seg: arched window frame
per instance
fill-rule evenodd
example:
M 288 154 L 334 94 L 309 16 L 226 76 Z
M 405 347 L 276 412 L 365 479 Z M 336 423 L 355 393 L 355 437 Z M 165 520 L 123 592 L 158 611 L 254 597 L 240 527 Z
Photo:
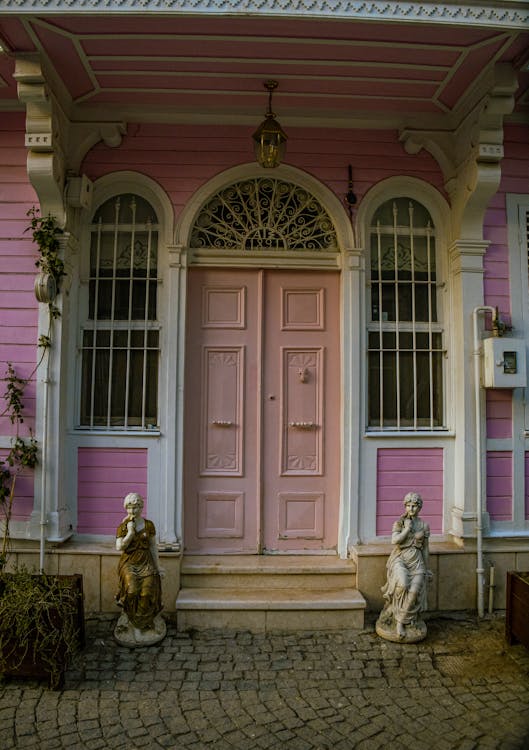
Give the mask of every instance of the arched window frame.
M 107 175 L 95 183 L 93 204 L 85 216 L 84 230 L 82 234 L 79 270 L 80 280 L 79 290 L 78 349 L 77 397 L 75 409 L 74 426 L 79 431 L 97 432 L 108 431 L 114 434 L 132 434 L 142 432 L 159 432 L 162 415 L 160 411 L 159 400 L 160 396 L 161 360 L 163 328 L 162 323 L 165 317 L 165 302 L 160 294 L 165 250 L 172 242 L 173 210 L 168 198 L 155 182 L 144 176 L 133 172 L 120 172 Z M 158 299 L 155 314 L 152 314 L 152 296 L 151 301 L 151 313 L 137 319 L 120 321 L 116 326 L 112 320 L 93 321 L 90 316 L 91 281 L 95 281 L 91 276 L 90 264 L 91 236 L 95 229 L 93 218 L 104 204 L 121 196 L 136 195 L 150 206 L 156 221 L 151 224 L 150 231 L 157 233 L 157 271 L 146 288 L 156 285 Z M 122 384 L 125 391 L 129 382 L 130 366 L 131 336 L 144 338 L 144 344 L 138 348 L 143 349 L 142 372 L 138 377 L 145 378 L 146 345 L 156 358 L 156 373 L 152 385 L 152 399 L 156 404 L 157 417 L 155 421 L 144 412 L 145 397 L 141 396 L 143 405 L 139 419 L 131 420 L 113 420 L 108 413 L 104 422 L 82 419 L 81 406 L 83 399 L 83 357 L 84 333 L 88 331 L 88 336 L 97 328 L 102 331 L 118 330 L 121 337 L 126 336 L 127 376 Z M 124 227 L 134 235 L 134 227 L 125 223 Z M 148 227 L 144 226 L 140 230 L 149 231 Z
M 280 257 L 282 267 L 305 267 L 334 269 L 341 267 L 341 256 L 355 246 L 353 228 L 342 203 L 330 189 L 307 173 L 297 168 L 283 164 L 273 170 L 275 179 L 284 181 L 307 191 L 316 198 L 331 219 L 336 233 L 337 247 L 329 251 L 320 250 L 314 251 L 278 251 L 262 248 L 258 251 L 232 250 L 228 253 L 224 250 L 193 248 L 191 242 L 192 231 L 198 216 L 205 205 L 216 193 L 238 182 L 270 177 L 270 170 L 261 168 L 253 162 L 228 169 L 217 175 L 198 189 L 187 204 L 179 219 L 175 234 L 176 245 L 187 249 L 189 265 L 238 266 L 252 265 L 261 267 L 274 266 Z
M 394 372 L 395 396 L 395 411 L 394 418 L 385 419 L 381 407 L 376 420 L 369 407 L 373 402 L 373 371 L 370 382 L 369 364 L 366 364 L 365 421 L 367 433 L 402 434 L 446 431 L 450 416 L 447 407 L 447 396 L 449 392 L 447 360 L 447 336 L 448 314 L 447 287 L 448 269 L 446 248 L 448 244 L 446 229 L 449 225 L 449 213 L 448 206 L 438 191 L 430 185 L 414 178 L 400 178 L 390 178 L 374 186 L 364 198 L 359 209 L 357 220 L 358 234 L 366 256 L 366 362 L 370 355 L 370 335 L 377 333 L 382 341 L 384 334 L 389 334 L 384 341 L 384 346 L 393 335 L 396 341 L 395 346 L 394 363 L 398 361 L 399 335 L 407 336 L 414 341 L 407 355 L 413 362 L 413 398 L 412 417 L 405 418 L 399 400 L 399 381 L 397 371 Z M 433 321 L 400 320 L 389 321 L 379 320 L 373 313 L 373 304 L 376 298 L 371 271 L 371 237 L 377 212 L 385 204 L 404 199 L 421 204 L 431 217 L 435 239 L 436 297 L 437 319 Z M 432 376 L 431 366 L 427 372 L 417 366 L 417 333 L 429 336 L 428 352 L 432 344 L 432 335 L 435 339 L 434 355 L 436 359 L 441 400 L 438 419 L 434 418 L 431 412 L 425 420 L 417 411 L 417 394 L 421 381 Z M 380 361 L 384 359 L 386 349 L 393 348 L 381 346 Z M 396 278 L 394 287 L 397 292 L 398 282 Z M 431 386 L 427 382 L 429 395 Z M 428 355 L 431 363 L 433 355 Z

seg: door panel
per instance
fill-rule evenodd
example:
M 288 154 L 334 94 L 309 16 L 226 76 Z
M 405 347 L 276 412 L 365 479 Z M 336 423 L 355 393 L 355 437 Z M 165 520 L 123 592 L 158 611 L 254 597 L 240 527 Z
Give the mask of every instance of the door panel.
M 259 295 L 259 277 L 255 272 L 209 269 L 191 269 L 189 273 L 187 322 L 184 493 L 184 529 L 186 550 L 198 552 L 237 552 L 256 553 L 259 548 L 259 485 L 257 479 L 259 470 L 257 432 L 259 420 L 257 394 L 260 350 L 258 335 L 257 302 Z
M 317 274 L 307 271 L 297 272 L 270 272 L 265 281 L 264 372 L 265 389 L 268 394 L 263 421 L 263 542 L 265 550 L 328 549 L 336 546 L 339 503 L 340 411 L 339 276 L 333 273 Z
M 189 274 L 188 334 L 186 359 L 185 546 L 189 552 L 256 552 L 266 550 L 327 549 L 336 546 L 339 493 L 340 360 L 338 322 L 339 304 L 339 274 L 329 273 L 192 269 Z

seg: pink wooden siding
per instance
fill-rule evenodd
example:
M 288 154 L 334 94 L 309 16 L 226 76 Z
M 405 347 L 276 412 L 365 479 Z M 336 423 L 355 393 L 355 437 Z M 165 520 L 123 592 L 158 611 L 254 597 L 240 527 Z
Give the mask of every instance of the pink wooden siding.
M 509 268 L 509 256 L 506 209 L 506 193 L 527 194 L 529 175 L 529 151 L 526 146 L 529 141 L 529 129 L 526 125 L 505 125 L 504 148 L 505 155 L 501 165 L 502 177 L 499 190 L 492 200 L 486 213 L 484 225 L 484 238 L 490 242 L 484 261 L 484 292 L 486 304 L 498 307 L 504 319 L 508 320 L 510 315 Z
M 34 476 L 34 472 L 29 469 L 25 469 L 16 477 L 15 492 L 15 497 L 13 505 L 12 521 L 24 521 L 28 520 L 33 510 Z M 0 460 L 4 460 L 7 454 L 7 449 L 0 451 Z M 0 514 L 0 520 L 3 520 L 3 514 Z
M 145 498 L 145 511 L 147 507 L 147 449 L 83 448 L 78 448 L 78 534 L 102 534 L 115 535 L 117 527 L 124 517 L 123 498 L 130 492 L 137 492 Z
M 25 123 L 25 113 L 4 113 L 0 118 L 0 264 L 2 271 L 0 275 L 0 378 L 4 378 L 8 362 L 12 362 L 19 376 L 25 378 L 32 373 L 38 356 L 37 343 L 37 326 L 38 306 L 33 293 L 35 273 L 36 250 L 26 229 L 28 225 L 27 211 L 38 202 L 34 191 L 28 182 L 26 170 L 27 151 L 24 145 Z M 28 429 L 33 426 L 35 391 L 34 384 L 30 384 L 26 390 L 24 403 L 26 418 L 23 427 L 23 434 L 27 434 Z M 0 416 L 0 435 L 9 437 L 12 433 L 12 427 L 8 419 Z
M 512 518 L 512 456 L 510 451 L 488 451 L 487 456 L 487 510 L 492 521 L 510 521 Z
M 177 217 L 195 191 L 218 173 L 235 165 L 254 161 L 251 137 L 252 128 L 170 125 L 143 123 L 129 126 L 120 149 L 111 149 L 100 143 L 89 152 L 82 169 L 92 180 L 117 170 L 135 170 L 156 180 L 167 192 L 174 206 Z M 382 179 L 395 175 L 409 175 L 421 178 L 443 191 L 443 180 L 439 167 L 431 155 L 425 150 L 414 156 L 406 154 L 394 131 L 376 131 L 376 139 L 370 130 L 360 131 L 288 128 L 289 139 L 286 163 L 309 172 L 324 183 L 341 198 L 347 191 L 347 163 L 353 164 L 354 190 L 359 200 L 371 186 Z
M 525 455 L 525 514 L 525 519 L 529 521 L 529 452 L 526 452 Z
M 485 217 L 484 236 L 490 243 L 484 261 L 484 296 L 486 304 L 498 306 L 503 319 L 509 322 L 510 314 L 509 252 L 506 207 L 506 193 L 527 194 L 529 179 L 529 153 L 527 146 L 529 139 L 529 129 L 526 125 L 505 125 L 504 151 L 506 155 L 502 161 L 502 177 L 499 191 L 492 199 Z M 500 453 L 489 453 L 487 464 L 488 510 L 494 520 L 509 520 L 512 515 L 512 474 L 510 454 Z M 487 438 L 512 438 L 512 395 L 509 391 L 487 391 Z
M 487 437 L 491 439 L 507 439 L 512 437 L 512 394 L 511 390 L 495 389 L 486 391 Z
M 421 517 L 430 524 L 431 533 L 440 534 L 443 530 L 443 450 L 439 448 L 400 448 L 396 449 L 384 448 L 377 451 L 377 520 L 376 527 L 377 535 L 390 535 L 393 523 L 403 512 L 403 498 L 410 490 L 420 493 L 424 501 Z

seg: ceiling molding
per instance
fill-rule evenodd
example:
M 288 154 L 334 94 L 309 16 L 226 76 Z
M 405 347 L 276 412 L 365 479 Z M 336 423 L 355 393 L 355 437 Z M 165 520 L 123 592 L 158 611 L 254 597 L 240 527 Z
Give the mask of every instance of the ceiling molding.
M 515 0 L 478 5 L 460 2 L 401 2 L 394 0 L 379 2 L 356 0 L 333 0 L 332 9 L 326 0 L 164 0 L 162 12 L 158 0 L 123 0 L 117 10 L 115 0 L 34 0 L 0 0 L 0 11 L 41 14 L 47 14 L 60 12 L 65 14 L 94 13 L 109 11 L 124 13 L 160 14 L 233 15 L 240 13 L 264 17 L 284 16 L 310 18 L 373 20 L 386 20 L 407 22 L 472 25 L 476 27 L 513 28 L 518 29 L 529 28 L 529 6 L 524 0 Z

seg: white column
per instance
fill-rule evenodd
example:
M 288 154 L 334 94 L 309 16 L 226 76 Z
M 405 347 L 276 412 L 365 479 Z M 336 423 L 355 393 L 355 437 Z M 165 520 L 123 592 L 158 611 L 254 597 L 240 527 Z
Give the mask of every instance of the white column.
M 360 446 L 361 436 L 363 432 L 365 415 L 364 394 L 365 349 L 364 345 L 365 313 L 365 279 L 364 256 L 362 250 L 354 248 L 343 253 L 342 284 L 342 390 L 343 394 L 342 445 L 342 490 L 339 529 L 339 544 L 338 551 L 341 557 L 345 557 L 349 548 L 359 542 Z
M 186 286 L 187 272 L 187 252 L 180 246 L 169 246 L 168 251 L 169 261 L 164 283 L 167 287 L 164 340 L 165 386 L 160 393 L 160 409 L 163 446 L 161 454 L 160 499 L 160 526 L 159 531 L 160 543 L 178 549 L 182 542 L 183 516 L 183 465 L 184 443 L 183 413 L 184 405 L 185 325 Z
M 483 257 L 489 242 L 481 240 L 466 241 L 456 240 L 450 248 L 450 275 L 452 307 L 451 312 L 449 350 L 449 364 L 457 369 L 451 373 L 452 392 L 446 394 L 447 400 L 452 400 L 451 409 L 452 421 L 455 432 L 453 486 L 450 487 L 450 474 L 445 477 L 445 491 L 449 504 L 452 496 L 449 524 L 449 532 L 457 537 L 474 537 L 476 533 L 476 493 L 477 489 L 476 472 L 479 464 L 485 478 L 485 457 L 477 455 L 476 428 L 475 389 L 480 387 L 480 383 L 475 383 L 473 329 L 472 313 L 474 309 L 484 304 L 483 279 Z M 481 407 L 481 435 L 485 434 L 485 409 Z M 488 527 L 488 518 L 483 514 L 483 527 Z M 480 398 L 484 399 L 483 389 Z

